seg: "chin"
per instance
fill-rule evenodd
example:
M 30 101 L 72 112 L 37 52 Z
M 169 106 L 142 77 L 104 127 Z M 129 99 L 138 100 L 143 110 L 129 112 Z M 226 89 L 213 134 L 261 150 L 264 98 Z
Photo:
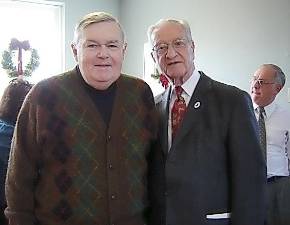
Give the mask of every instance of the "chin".
M 261 104 L 261 103 L 260 99 L 254 98 L 253 97 L 253 101 L 256 105 L 260 106 Z
M 168 76 L 175 79 L 177 78 L 181 78 L 185 76 L 181 73 L 179 72 L 181 71 L 171 71 L 167 73 Z

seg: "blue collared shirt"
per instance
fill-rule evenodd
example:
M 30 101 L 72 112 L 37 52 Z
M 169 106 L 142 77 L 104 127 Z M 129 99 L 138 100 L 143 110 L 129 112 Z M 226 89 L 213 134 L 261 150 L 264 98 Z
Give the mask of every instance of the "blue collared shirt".
M 9 124 L 4 121 L 0 119 L 0 205 L 1 207 L 5 205 L 5 181 L 7 168 L 9 155 L 10 151 L 10 147 L 14 129 L 14 125 Z
M 290 111 L 282 107 L 274 101 L 270 104 L 264 107 L 265 111 L 265 116 L 264 114 L 266 130 L 267 150 L 267 177 L 276 176 L 289 176 L 289 171 L 290 149 L 290 142 L 289 138 L 290 132 L 290 120 L 289 122 L 290 115 Z M 256 117 L 258 119 L 257 106 L 255 103 L 254 106 Z

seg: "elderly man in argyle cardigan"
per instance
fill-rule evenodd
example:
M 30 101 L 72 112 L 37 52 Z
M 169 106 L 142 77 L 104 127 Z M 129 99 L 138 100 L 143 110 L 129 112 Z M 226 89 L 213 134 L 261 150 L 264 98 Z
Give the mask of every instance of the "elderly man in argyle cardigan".
M 103 225 L 107 224 L 126 225 L 143 225 L 147 223 L 149 204 L 147 187 L 148 181 L 148 156 L 156 140 L 156 119 L 153 95 L 148 85 L 139 79 L 120 74 L 126 46 L 123 30 L 117 20 L 109 14 L 101 12 L 94 12 L 83 17 L 76 27 L 72 49 L 77 65 L 73 70 L 40 82 L 34 87 L 24 103 L 16 125 L 8 169 L 6 184 L 6 193 L 8 206 L 5 212 L 11 225 L 31 225 L 35 224 L 48 225 Z

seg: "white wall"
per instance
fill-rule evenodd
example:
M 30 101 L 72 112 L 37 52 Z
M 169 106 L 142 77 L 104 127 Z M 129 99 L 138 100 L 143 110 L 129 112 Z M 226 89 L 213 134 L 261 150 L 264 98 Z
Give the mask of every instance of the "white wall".
M 74 67 L 75 63 L 71 50 L 70 45 L 73 38 L 73 34 L 75 25 L 81 17 L 90 12 L 97 11 L 104 11 L 110 13 L 119 19 L 119 10 L 120 12 L 119 0 L 56 0 L 57 1 L 65 3 L 65 70 L 70 69 Z
M 249 81 L 251 76 L 258 66 L 264 63 L 274 63 L 280 66 L 288 76 L 288 80 L 282 94 L 278 97 L 279 101 L 289 107 L 287 103 L 287 89 L 290 85 L 290 0 L 172 0 L 121 0 L 120 5 L 121 9 L 120 13 L 121 21 L 126 31 L 128 43 L 129 43 L 127 54 L 124 66 L 124 72 L 142 77 L 143 69 L 143 45 L 147 40 L 146 32 L 148 26 L 162 18 L 169 17 L 173 17 L 182 18 L 188 20 L 192 29 L 192 33 L 196 46 L 196 62 L 197 68 L 204 71 L 211 77 L 220 81 L 235 85 L 247 91 L 249 88 Z

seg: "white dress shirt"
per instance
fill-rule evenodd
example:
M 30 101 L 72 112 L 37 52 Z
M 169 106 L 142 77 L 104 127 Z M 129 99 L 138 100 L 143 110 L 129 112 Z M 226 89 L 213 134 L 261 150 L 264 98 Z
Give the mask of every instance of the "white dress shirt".
M 181 96 L 184 98 L 187 107 L 199 80 L 200 76 L 200 75 L 196 68 L 193 72 L 193 73 L 189 78 L 184 84 L 182 84 L 183 91 Z M 173 86 L 171 90 L 170 97 L 169 113 L 168 122 L 168 151 L 170 150 L 172 143 L 172 129 L 171 112 L 173 105 L 177 97 L 176 94 L 175 90 L 175 86 Z
M 264 116 L 266 131 L 267 153 L 267 177 L 276 176 L 289 176 L 290 145 L 289 137 L 290 133 L 290 111 L 283 108 L 274 101 L 270 104 L 268 106 L 264 107 L 266 116 Z M 258 120 L 258 112 L 257 108 L 258 106 L 254 103 L 254 107 L 257 120 Z

